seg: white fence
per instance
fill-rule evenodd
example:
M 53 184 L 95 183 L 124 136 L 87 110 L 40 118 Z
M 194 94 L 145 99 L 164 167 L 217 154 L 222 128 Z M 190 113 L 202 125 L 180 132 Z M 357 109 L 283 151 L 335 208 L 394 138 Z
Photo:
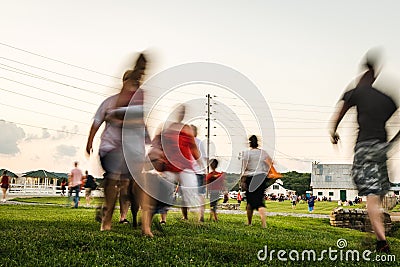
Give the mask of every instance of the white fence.
M 61 193 L 61 187 L 59 186 L 39 184 L 11 184 L 11 186 L 9 189 L 9 195 L 60 195 Z
M 42 184 L 11 184 L 11 186 L 9 189 L 8 194 L 11 196 L 15 195 L 38 196 L 60 196 L 62 191 L 61 190 L 61 186 L 48 185 Z M 102 197 L 103 196 L 103 192 L 100 188 L 99 190 L 92 190 L 92 196 L 98 197 Z M 81 190 L 79 194 L 82 197 L 86 196 L 85 195 L 85 190 Z M 68 187 L 66 187 L 65 194 L 68 195 Z

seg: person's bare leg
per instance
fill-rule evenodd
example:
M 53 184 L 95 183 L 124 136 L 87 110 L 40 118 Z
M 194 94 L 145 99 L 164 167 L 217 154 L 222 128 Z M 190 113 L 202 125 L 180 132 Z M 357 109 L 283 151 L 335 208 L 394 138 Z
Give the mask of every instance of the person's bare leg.
M 215 220 L 215 211 L 211 209 L 210 212 L 210 220 Z
M 266 228 L 266 209 L 264 207 L 260 207 L 258 210 L 258 212 L 259 212 L 262 224 L 262 228 Z
M 166 213 L 161 213 L 160 217 L 161 215 L 161 222 L 162 222 L 166 223 L 167 213 L 165 212 Z
M 153 215 L 152 209 L 153 203 L 152 199 L 146 192 L 142 191 L 141 194 L 141 198 L 142 198 L 141 202 L 142 212 L 141 218 L 142 224 L 141 229 L 142 227 L 142 235 L 150 237 L 153 237 L 153 233 L 151 231 L 151 227 Z
M 217 213 L 218 212 L 214 211 L 214 221 L 218 221 L 218 218 Z
M 247 217 L 247 225 L 251 225 L 252 224 L 253 210 L 249 204 L 248 203 L 246 207 Z
M 91 197 L 90 194 L 87 198 L 86 196 L 86 205 L 89 206 L 90 206 Z
M 372 195 L 368 196 L 367 197 L 367 207 L 369 218 L 371 222 L 372 228 L 374 231 L 378 241 L 385 240 L 386 240 L 384 224 L 383 223 L 383 215 L 381 209 L 381 201 L 380 196 Z
M 2 195 L 3 203 L 6 199 L 6 193 L 7 189 L 3 188 L 2 189 L 3 197 Z
M 131 205 L 132 222 L 132 226 L 136 228 L 138 224 L 137 221 L 137 216 L 139 209 L 139 203 L 141 199 L 141 192 L 139 187 L 135 181 L 133 180 L 131 180 L 129 186 L 129 194 Z
M 129 179 L 122 179 L 120 182 L 120 194 L 119 198 L 120 206 L 120 221 L 124 221 L 127 217 L 127 215 L 130 205 L 129 193 L 128 191 L 129 187 L 129 183 L 130 183 Z
M 104 183 L 104 201 L 102 209 L 103 209 L 103 213 L 101 225 L 101 231 L 104 231 L 111 230 L 112 218 L 118 193 L 118 189 L 116 186 L 118 182 L 114 180 L 108 179 L 106 179 Z
M 188 220 L 188 207 L 182 207 L 181 209 L 183 218 L 184 220 Z
M 204 197 L 203 195 L 199 195 L 200 206 L 199 209 L 199 220 L 200 222 L 204 222 L 204 218 L 205 206 L 204 201 L 205 203 Z
M 142 225 L 141 224 L 142 235 L 149 237 L 153 237 L 153 233 L 151 231 L 151 227 L 153 215 L 153 207 L 155 207 L 155 199 L 150 196 L 147 192 L 150 192 L 149 189 L 151 185 L 151 182 L 143 179 L 145 177 L 143 176 L 137 175 L 135 179 L 142 178 L 141 183 L 145 187 L 143 188 L 142 188 L 138 186 L 137 190 L 139 191 L 139 198 L 140 198 L 139 202 L 142 209 L 141 217 Z

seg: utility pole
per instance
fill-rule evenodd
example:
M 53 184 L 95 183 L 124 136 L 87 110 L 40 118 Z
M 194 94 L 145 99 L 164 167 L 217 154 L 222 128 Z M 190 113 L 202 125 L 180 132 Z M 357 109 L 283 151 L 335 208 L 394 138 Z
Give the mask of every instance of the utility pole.
M 211 125 L 210 120 L 211 122 L 210 113 L 210 102 L 211 98 L 210 94 L 207 94 L 207 158 L 207 175 L 209 172 L 209 163 L 210 147 L 210 136 L 211 130 L 210 132 Z

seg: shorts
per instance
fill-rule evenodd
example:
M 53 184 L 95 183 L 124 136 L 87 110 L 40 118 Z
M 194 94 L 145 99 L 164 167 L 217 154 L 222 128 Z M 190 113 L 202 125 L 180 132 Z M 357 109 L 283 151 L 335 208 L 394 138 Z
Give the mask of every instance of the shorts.
M 85 188 L 85 197 L 90 197 L 91 195 L 91 193 L 92 189 L 90 188 Z
M 389 147 L 388 143 L 382 142 L 378 140 L 371 140 L 357 143 L 355 149 L 354 159 L 351 173 L 355 184 L 359 192 L 358 195 L 360 196 L 377 195 L 382 196 L 386 194 L 390 188 L 390 184 L 387 167 L 387 152 Z
M 2 183 L 1 188 L 8 189 L 9 187 L 9 185 L 7 184 L 3 184 Z
M 104 177 L 106 179 L 116 180 L 131 179 L 132 176 L 126 163 L 124 155 L 122 149 L 115 149 L 113 150 L 105 153 L 101 153 L 100 160 L 102 167 L 105 170 Z
M 198 185 L 198 193 L 201 194 L 206 194 L 205 178 L 205 174 L 196 174 Z
M 296 201 L 292 201 L 292 205 L 294 206 L 298 203 Z
M 246 184 L 247 188 L 249 188 L 246 192 L 247 204 L 253 209 L 257 209 L 263 207 L 265 207 L 264 198 L 265 189 L 267 188 L 267 179 L 266 174 L 256 174 L 258 175 L 250 176 L 246 176 Z M 257 187 L 252 191 L 251 191 L 253 187 Z M 250 184 L 254 182 L 254 185 Z
M 180 172 L 175 172 L 165 171 L 164 173 L 169 181 L 174 181 L 179 182 L 180 186 L 179 190 L 182 196 L 183 204 L 182 202 L 183 207 L 197 207 L 201 206 L 201 204 L 198 192 L 197 183 L 197 179 L 195 173 L 191 169 L 186 169 Z
M 217 210 L 217 206 L 219 198 L 220 193 L 219 190 L 210 190 L 210 210 L 215 212 Z

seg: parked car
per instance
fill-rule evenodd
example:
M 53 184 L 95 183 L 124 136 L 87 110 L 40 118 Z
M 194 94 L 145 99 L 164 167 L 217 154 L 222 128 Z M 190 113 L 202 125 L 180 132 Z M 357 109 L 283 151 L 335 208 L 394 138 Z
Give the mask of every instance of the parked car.
M 230 194 L 229 195 L 231 199 L 237 199 L 238 192 L 236 191 L 232 191 L 228 193 Z

